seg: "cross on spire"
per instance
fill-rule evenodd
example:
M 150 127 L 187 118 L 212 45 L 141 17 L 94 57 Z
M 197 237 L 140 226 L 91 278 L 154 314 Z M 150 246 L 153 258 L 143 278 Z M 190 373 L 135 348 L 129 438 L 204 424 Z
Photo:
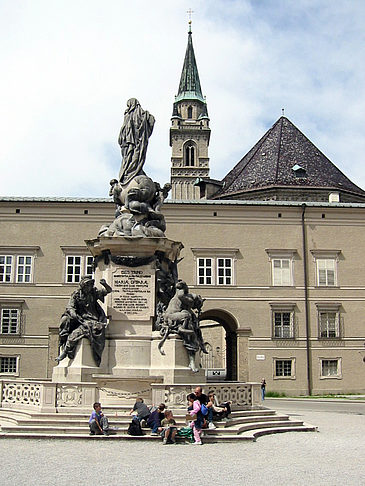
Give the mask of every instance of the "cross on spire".
M 187 13 L 189 17 L 189 22 L 188 20 L 189 26 L 189 33 L 191 33 L 191 27 L 192 19 L 192 15 L 194 12 L 190 7 L 189 10 L 185 13 Z

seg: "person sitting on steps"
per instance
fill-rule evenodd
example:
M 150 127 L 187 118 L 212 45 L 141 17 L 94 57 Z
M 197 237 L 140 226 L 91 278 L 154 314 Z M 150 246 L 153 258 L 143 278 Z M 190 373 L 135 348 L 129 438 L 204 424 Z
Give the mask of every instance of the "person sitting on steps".
M 161 432 L 161 436 L 163 437 L 163 445 L 170 444 L 175 444 L 175 438 L 177 431 L 176 422 L 174 418 L 173 417 L 173 412 L 170 410 L 165 410 L 164 414 L 165 418 L 162 420 L 161 425 L 163 429 Z
M 130 411 L 130 415 L 133 415 L 132 414 L 138 419 L 141 424 L 141 426 L 145 426 L 146 425 L 141 422 L 143 421 L 147 421 L 148 417 L 149 417 L 150 413 L 149 409 L 141 397 L 138 397 L 133 407 Z
M 231 402 L 226 402 L 219 404 L 218 403 L 217 399 L 213 390 L 208 392 L 208 400 L 212 403 L 212 407 L 208 408 L 208 416 L 209 428 L 213 428 L 209 425 L 213 422 L 213 418 L 220 420 L 221 419 L 228 419 L 231 412 Z
M 89 421 L 90 435 L 102 435 L 109 436 L 109 426 L 107 417 L 103 414 L 100 402 L 95 402 L 93 405 L 93 411 L 91 414 Z
M 147 421 L 147 426 L 151 428 L 152 429 L 151 436 L 159 436 L 158 432 L 162 430 L 161 425 L 161 421 L 165 418 L 164 414 L 165 404 L 161 403 L 158 408 L 152 411 Z

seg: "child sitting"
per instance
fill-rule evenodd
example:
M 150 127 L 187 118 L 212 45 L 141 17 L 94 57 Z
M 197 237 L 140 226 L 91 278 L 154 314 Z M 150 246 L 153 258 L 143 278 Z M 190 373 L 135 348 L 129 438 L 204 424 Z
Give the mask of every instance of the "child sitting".
M 173 417 L 173 414 L 171 410 L 166 410 L 164 414 L 165 418 L 162 420 L 161 425 L 163 429 L 161 432 L 161 436 L 163 437 L 163 445 L 170 444 L 174 444 L 175 442 L 175 438 L 177 431 L 176 422 Z
M 202 429 L 204 422 L 204 417 L 201 411 L 201 404 L 198 398 L 194 393 L 190 393 L 187 398 L 189 404 L 187 417 L 192 419 L 190 426 L 193 430 L 194 440 L 194 445 L 202 445 L 201 437 Z
M 91 414 L 89 421 L 90 435 L 94 435 L 96 434 L 100 435 L 104 434 L 105 436 L 109 435 L 109 426 L 107 417 L 105 417 L 102 411 L 100 402 L 95 402 L 93 405 L 94 410 Z

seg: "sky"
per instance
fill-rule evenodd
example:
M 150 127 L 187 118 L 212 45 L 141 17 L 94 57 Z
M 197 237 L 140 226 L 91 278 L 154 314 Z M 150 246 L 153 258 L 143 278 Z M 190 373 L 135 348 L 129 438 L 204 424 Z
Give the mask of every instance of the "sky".
M 144 171 L 162 185 L 170 179 L 170 160 L 169 133 L 174 97 L 177 93 L 187 42 L 188 19 L 187 10 L 192 9 L 193 43 L 203 92 L 207 100 L 211 131 L 209 152 L 211 177 L 221 179 L 277 120 L 285 108 L 285 115 L 341 170 L 356 184 L 365 189 L 364 155 L 365 151 L 365 66 L 364 57 L 365 35 L 365 1 L 359 0 L 143 0 L 0 0 L 0 168 L 0 196 L 108 197 L 109 180 L 117 176 L 122 161 L 117 141 L 127 100 L 136 96 L 143 108 L 155 115 L 156 123 L 149 144 Z

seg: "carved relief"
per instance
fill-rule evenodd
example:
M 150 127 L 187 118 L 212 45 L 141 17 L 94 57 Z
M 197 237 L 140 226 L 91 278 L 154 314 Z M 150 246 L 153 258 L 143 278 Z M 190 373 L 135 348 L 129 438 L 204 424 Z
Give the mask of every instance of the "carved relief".
M 233 406 L 240 407 L 252 405 L 252 385 L 248 384 L 243 384 L 217 385 L 209 385 L 209 390 L 213 390 L 215 392 L 218 402 L 222 403 L 224 402 L 231 401 Z M 170 386 L 166 386 L 164 393 L 164 401 L 168 407 L 176 406 L 179 407 L 186 407 L 186 396 L 192 392 L 193 386 L 179 385 Z
M 82 387 L 74 385 L 58 385 L 57 387 L 56 402 L 57 407 L 76 407 L 82 405 Z

